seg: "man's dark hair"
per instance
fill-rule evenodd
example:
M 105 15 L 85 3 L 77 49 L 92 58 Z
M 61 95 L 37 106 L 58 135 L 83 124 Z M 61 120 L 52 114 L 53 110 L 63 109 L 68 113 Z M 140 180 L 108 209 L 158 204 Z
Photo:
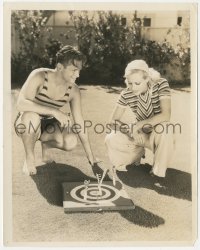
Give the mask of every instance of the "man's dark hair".
M 69 45 L 66 45 L 59 50 L 56 55 L 56 64 L 59 63 L 63 64 L 65 67 L 69 64 L 71 63 L 76 66 L 76 61 L 81 61 L 83 63 L 85 62 L 85 58 L 83 54 L 79 51 L 73 47 Z

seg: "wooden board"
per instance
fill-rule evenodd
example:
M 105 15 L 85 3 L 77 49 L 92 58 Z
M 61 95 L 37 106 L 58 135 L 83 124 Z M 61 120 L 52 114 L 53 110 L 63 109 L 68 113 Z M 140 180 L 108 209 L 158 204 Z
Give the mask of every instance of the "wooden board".
M 64 212 L 72 212 L 91 211 L 95 211 L 97 212 L 111 210 L 130 210 L 135 208 L 133 201 L 131 200 L 122 186 L 117 180 L 114 187 L 112 181 L 104 181 L 101 186 L 101 191 L 99 190 L 97 182 L 92 182 L 88 185 L 87 194 L 86 196 L 86 191 L 84 183 L 80 182 L 68 182 L 62 183 L 63 191 L 63 202 Z

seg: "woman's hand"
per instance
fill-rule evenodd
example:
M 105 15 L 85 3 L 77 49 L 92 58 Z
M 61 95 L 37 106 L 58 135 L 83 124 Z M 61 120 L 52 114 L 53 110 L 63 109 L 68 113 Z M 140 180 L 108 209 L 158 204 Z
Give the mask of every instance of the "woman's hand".
M 144 135 L 142 133 L 138 133 L 133 136 L 134 142 L 136 145 L 140 146 L 144 146 L 145 141 L 144 140 Z
M 140 124 L 136 123 L 138 124 L 135 124 L 133 125 L 129 134 L 132 139 L 133 139 L 135 144 L 141 146 L 145 145 L 144 144 L 144 137 L 140 127 Z

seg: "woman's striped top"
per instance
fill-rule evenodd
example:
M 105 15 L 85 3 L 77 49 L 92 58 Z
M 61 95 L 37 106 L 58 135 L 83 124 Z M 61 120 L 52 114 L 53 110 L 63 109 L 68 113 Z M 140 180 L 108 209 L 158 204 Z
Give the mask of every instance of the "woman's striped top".
M 69 86 L 67 90 L 60 99 L 56 100 L 53 99 L 48 96 L 48 75 L 47 71 L 43 72 L 45 73 L 44 84 L 41 90 L 37 93 L 35 97 L 35 101 L 40 104 L 51 107 L 59 109 L 65 105 L 68 101 L 70 94 L 71 88 L 72 90 L 72 85 Z
M 139 121 L 147 119 L 161 112 L 160 101 L 163 98 L 169 98 L 171 97 L 169 84 L 168 83 L 166 79 L 162 78 L 160 78 L 157 82 L 152 85 L 154 86 L 149 87 L 147 91 L 144 93 L 137 96 L 130 90 L 127 88 L 121 92 L 121 94 L 117 102 L 117 104 L 124 107 L 129 106 L 136 116 L 136 119 Z

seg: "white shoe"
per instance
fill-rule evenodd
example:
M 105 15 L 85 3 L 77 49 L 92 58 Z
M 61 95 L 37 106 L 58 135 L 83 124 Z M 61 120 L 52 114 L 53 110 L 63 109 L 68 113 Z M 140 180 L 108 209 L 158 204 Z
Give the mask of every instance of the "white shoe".
M 134 162 L 135 167 L 136 166 L 140 166 L 141 162 L 139 161 L 135 161 L 137 162 Z
M 114 168 L 119 171 L 123 171 L 127 172 L 126 165 L 121 165 L 119 166 Z

